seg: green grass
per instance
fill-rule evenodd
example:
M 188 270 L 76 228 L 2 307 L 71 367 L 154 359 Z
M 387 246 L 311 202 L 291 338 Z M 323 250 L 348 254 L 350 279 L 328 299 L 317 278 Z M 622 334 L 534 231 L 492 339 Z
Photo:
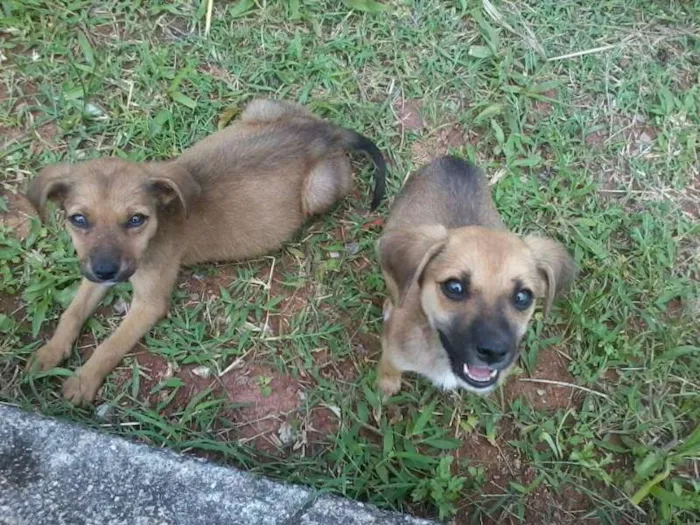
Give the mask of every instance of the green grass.
M 516 232 L 540 232 L 565 242 L 582 268 L 573 290 L 546 321 L 537 315 L 523 349 L 522 373 L 491 399 L 441 393 L 414 376 L 388 405 L 381 404 L 373 387 L 384 286 L 372 250 L 380 229 L 371 225 L 368 170 L 359 171 L 358 192 L 329 214 L 310 223 L 284 251 L 258 261 L 186 270 L 169 315 L 143 342 L 157 358 L 133 353 L 110 378 L 97 401 L 98 411 L 71 408 L 59 395 L 63 368 L 42 376 L 23 372 L 28 357 L 50 333 L 78 282 L 75 255 L 59 221 L 33 222 L 28 236 L 20 241 L 9 227 L 0 227 L 0 401 L 162 446 L 231 462 L 247 469 L 397 509 L 469 523 L 510 522 L 692 523 L 700 510 L 700 330 L 698 175 L 700 14 L 697 2 L 581 1 L 498 2 L 440 1 L 348 1 L 215 2 L 211 30 L 204 35 L 206 2 L 52 2 L 4 0 L 0 4 L 0 57 L 1 218 L 13 214 L 12 197 L 40 167 L 57 160 L 116 155 L 138 160 L 168 158 L 226 123 L 246 101 L 256 96 L 282 97 L 307 103 L 320 115 L 372 137 L 393 159 L 388 193 L 396 194 L 407 173 L 431 156 L 447 151 L 445 130 L 458 130 L 450 151 L 478 161 L 495 178 L 494 197 L 506 221 Z M 245 421 L 254 411 L 226 380 L 192 383 L 185 372 L 201 367 L 216 374 L 235 364 L 225 379 L 250 374 L 259 399 L 278 403 L 285 384 L 296 393 L 295 409 L 250 430 Z M 114 290 L 102 311 L 88 322 L 79 349 L 92 347 L 118 324 L 120 304 L 130 296 L 128 286 Z M 419 100 L 426 126 L 416 131 L 399 125 L 400 100 Z M 568 387 L 519 381 L 530 373 L 539 379 L 554 355 L 565 364 L 556 379 Z M 557 393 L 565 400 L 552 408 L 541 402 Z M 79 366 L 83 355 L 77 350 L 67 367 Z M 282 322 L 281 334 L 264 329 Z

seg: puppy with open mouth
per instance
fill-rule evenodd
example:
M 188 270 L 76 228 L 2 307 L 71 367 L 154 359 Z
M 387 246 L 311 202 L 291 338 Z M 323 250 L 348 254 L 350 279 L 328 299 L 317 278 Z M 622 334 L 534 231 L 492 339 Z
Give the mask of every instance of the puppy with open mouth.
M 517 360 L 518 348 L 534 311 L 536 298 L 543 298 L 545 313 L 573 279 L 575 271 L 574 261 L 564 246 L 552 240 L 539 237 L 521 237 L 507 230 L 494 206 L 485 177 L 479 169 L 457 158 L 448 156 L 438 159 L 411 176 L 394 203 L 384 231 L 378 243 L 378 256 L 389 294 L 385 303 L 381 358 L 378 370 L 378 386 L 386 396 L 394 395 L 400 390 L 402 372 L 411 371 L 425 376 L 445 391 L 460 388 L 480 394 L 489 394 L 504 379 Z
M 122 358 L 167 312 L 170 295 L 181 266 L 216 261 L 238 261 L 278 250 L 311 215 L 325 212 L 352 189 L 352 173 L 347 151 L 363 151 L 370 156 L 378 168 L 372 206 L 374 210 L 384 194 L 386 165 L 378 148 L 366 137 L 316 117 L 305 108 L 292 103 L 259 99 L 250 103 L 235 124 L 200 141 L 176 159 L 164 162 L 135 163 L 116 158 L 90 160 L 76 164 L 58 164 L 46 167 L 30 184 L 27 197 L 42 214 L 47 200 L 56 200 L 66 212 L 68 229 L 79 259 L 83 280 L 69 308 L 62 314 L 53 337 L 34 354 L 33 365 L 43 371 L 55 367 L 69 356 L 81 328 L 114 283 L 130 281 L 134 289 L 132 306 L 116 331 L 100 344 L 84 365 L 64 383 L 64 397 L 77 404 L 92 401 L 107 374 L 118 365 Z

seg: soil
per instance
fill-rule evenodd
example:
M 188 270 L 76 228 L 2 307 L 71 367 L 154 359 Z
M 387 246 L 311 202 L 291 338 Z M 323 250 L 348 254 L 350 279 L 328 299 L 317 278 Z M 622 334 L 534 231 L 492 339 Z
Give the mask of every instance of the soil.
M 463 147 L 467 144 L 476 142 L 476 136 L 469 133 L 458 123 L 452 122 L 430 122 L 423 116 L 423 105 L 421 101 L 417 100 L 398 98 L 393 105 L 397 120 L 397 127 L 400 132 L 407 130 L 419 134 L 419 139 L 411 145 L 413 163 L 418 166 L 426 164 L 438 156 L 448 154 L 451 149 L 457 149 Z
M 522 399 L 537 410 L 554 410 L 568 407 L 576 403 L 576 391 L 570 387 L 537 382 L 538 379 L 573 384 L 574 380 L 567 370 L 567 361 L 556 347 L 550 347 L 542 350 L 538 356 L 536 367 L 531 377 L 514 377 L 509 379 L 504 386 L 505 397 L 510 403 L 516 399 Z
M 414 131 L 422 129 L 426 124 L 426 123 L 422 115 L 422 109 L 423 105 L 421 101 L 417 100 L 404 100 L 403 98 L 399 98 L 393 104 L 394 110 L 398 118 L 398 123 L 399 127 L 407 130 Z
M 420 166 L 425 165 L 438 156 L 449 154 L 451 149 L 458 149 L 470 143 L 475 143 L 476 137 L 468 134 L 459 123 L 453 123 L 441 126 L 431 133 L 415 143 L 411 146 L 412 158 L 415 165 Z
M 314 287 L 309 279 L 300 279 L 305 283 L 297 288 L 292 288 L 284 284 L 286 275 L 299 274 L 302 270 L 297 262 L 292 256 L 286 254 L 281 258 L 277 260 L 274 268 L 266 268 L 261 271 L 260 279 L 269 279 L 269 293 L 271 297 L 282 297 L 281 301 L 277 306 L 275 312 L 270 314 L 268 320 L 271 335 L 278 336 L 289 334 L 291 330 L 291 324 L 296 315 L 302 312 L 308 305 L 309 298 L 313 296 L 315 292 Z M 270 270 L 274 271 L 270 278 Z
M 21 300 L 19 296 L 4 294 L 0 294 L 0 314 L 11 316 L 20 309 L 22 308 L 22 304 Z
M 52 121 L 46 121 L 46 117 L 40 112 L 30 108 L 39 106 L 39 89 L 31 82 L 23 82 L 20 93 L 9 93 L 4 86 L 0 86 L 0 100 L 10 99 L 14 101 L 7 109 L 7 114 L 20 116 L 21 126 L 7 127 L 0 125 L 0 150 L 4 150 L 16 142 L 28 137 L 32 138 L 30 150 L 33 155 L 37 156 L 46 150 L 54 151 L 59 149 L 56 139 L 61 136 L 61 129 Z M 65 145 L 60 147 L 64 149 Z
M 537 478 L 537 471 L 523 461 L 517 449 L 510 446 L 507 441 L 518 440 L 517 430 L 512 423 L 506 421 L 501 423 L 495 442 L 490 442 L 482 436 L 473 434 L 466 437 L 463 446 L 457 451 L 456 458 L 467 460 L 472 467 L 483 468 L 485 482 L 481 491 L 477 496 L 489 495 L 495 498 L 506 493 L 510 483 L 514 482 L 526 487 L 532 486 Z M 524 523 L 532 525 L 546 523 L 567 524 L 596 523 L 592 520 L 584 520 L 582 516 L 589 508 L 590 503 L 584 495 L 568 487 L 563 487 L 558 494 L 545 485 L 545 483 L 541 483 L 525 497 L 525 518 Z M 472 523 L 472 501 L 476 496 L 466 498 L 460 504 L 460 511 L 454 521 L 455 525 L 466 525 Z M 481 517 L 479 523 L 490 524 L 508 524 L 523 523 L 506 511 L 499 514 L 495 513 L 487 517 Z
M 162 356 L 151 353 L 140 344 L 131 355 L 140 375 L 137 399 L 155 408 L 164 403 L 161 414 L 174 417 L 182 412 L 195 397 L 209 390 L 209 398 L 222 400 L 225 405 L 212 429 L 218 439 L 246 444 L 262 452 L 276 454 L 303 447 L 316 447 L 327 443 L 329 435 L 335 433 L 339 426 L 338 419 L 332 410 L 321 406 L 308 409 L 304 406 L 305 391 L 311 386 L 312 378 L 307 374 L 301 374 L 299 380 L 282 373 L 267 364 L 257 362 L 253 356 L 246 356 L 233 369 L 219 376 L 217 371 L 201 365 L 187 365 L 179 367 Z M 267 286 L 270 297 L 284 297 L 268 318 L 269 335 L 273 336 L 287 334 L 292 318 L 308 305 L 307 297 L 314 292 L 310 284 L 294 289 L 284 285 L 285 276 L 300 271 L 297 262 L 291 255 L 285 254 L 259 269 L 256 278 Z M 197 269 L 187 270 L 178 287 L 188 293 L 189 301 L 193 304 L 219 295 L 221 287 L 227 288 L 238 277 L 237 264 L 219 265 L 214 275 L 201 275 Z M 331 360 L 327 350 L 319 350 L 313 357 L 319 364 L 321 376 L 344 381 L 353 381 L 358 373 L 350 358 L 345 361 Z M 116 372 L 115 384 L 119 387 L 131 381 L 133 369 L 128 360 Z M 163 388 L 154 392 L 157 386 L 172 377 L 182 382 L 173 395 L 174 388 Z M 85 359 L 91 353 L 93 344 L 83 351 Z
M 163 415 L 175 417 L 183 412 L 195 397 L 209 390 L 209 399 L 221 399 L 225 405 L 212 429 L 219 439 L 247 444 L 260 451 L 271 453 L 277 452 L 287 444 L 280 440 L 279 434 L 284 424 L 299 419 L 302 406 L 302 385 L 292 377 L 282 374 L 268 366 L 244 361 L 240 365 L 222 375 L 217 375 L 217 371 L 201 365 L 188 365 L 178 368 L 164 357 L 150 352 L 140 345 L 132 357 L 140 374 L 138 400 L 144 401 L 152 407 L 167 403 L 160 411 Z M 132 366 L 122 366 L 117 372 L 116 384 L 121 385 L 131 381 L 133 370 Z M 172 378 L 179 379 L 182 383 L 169 401 L 174 388 L 165 388 L 154 391 L 160 383 Z M 319 421 L 313 430 L 319 434 L 330 427 L 321 413 L 313 419 Z
M 607 137 L 602 131 L 596 131 L 589 134 L 585 137 L 585 143 L 594 149 L 598 150 L 602 149 L 603 146 Z
M 551 103 L 546 101 L 538 100 L 533 101 L 533 109 L 536 114 L 538 119 L 549 116 L 551 114 L 553 107 Z M 541 95 L 552 99 L 557 99 L 557 92 L 554 90 L 547 90 L 543 92 L 542 91 Z

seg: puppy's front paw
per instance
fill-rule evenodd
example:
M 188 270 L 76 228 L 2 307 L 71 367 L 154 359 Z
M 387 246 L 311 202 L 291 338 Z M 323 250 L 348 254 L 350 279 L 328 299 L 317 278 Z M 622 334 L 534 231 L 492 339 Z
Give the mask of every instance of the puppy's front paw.
M 77 406 L 88 404 L 93 402 L 100 387 L 102 382 L 98 379 L 85 374 L 78 370 L 75 375 L 66 380 L 63 387 L 63 394 L 65 399 Z
M 401 375 L 383 375 L 378 378 L 377 385 L 380 390 L 386 399 L 396 394 L 400 391 L 401 387 Z
M 50 341 L 48 343 L 37 350 L 32 357 L 29 364 L 29 370 L 47 371 L 57 366 L 70 355 L 70 345 L 60 345 Z

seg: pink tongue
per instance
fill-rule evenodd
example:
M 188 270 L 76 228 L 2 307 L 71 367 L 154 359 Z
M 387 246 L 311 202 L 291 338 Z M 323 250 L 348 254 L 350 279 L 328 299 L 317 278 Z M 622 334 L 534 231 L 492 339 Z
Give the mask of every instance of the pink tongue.
M 476 379 L 481 380 L 489 380 L 491 377 L 491 369 L 483 367 L 467 367 L 465 364 L 465 372 L 470 376 Z

